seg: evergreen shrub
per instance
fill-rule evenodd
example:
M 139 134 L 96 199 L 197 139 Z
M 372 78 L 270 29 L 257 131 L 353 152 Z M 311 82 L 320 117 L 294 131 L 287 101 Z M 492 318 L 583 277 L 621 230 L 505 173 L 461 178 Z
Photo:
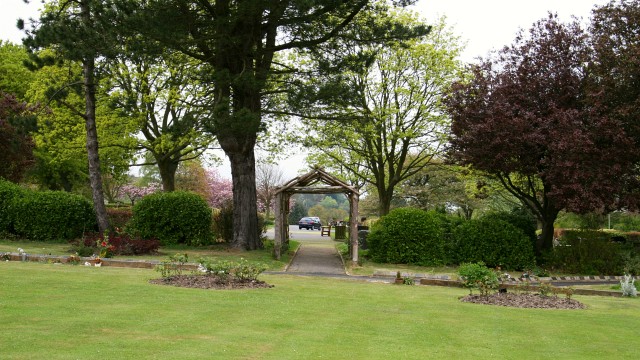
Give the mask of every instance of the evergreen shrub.
M 376 262 L 414 264 L 429 266 L 441 265 L 447 262 L 445 247 L 445 241 L 441 216 L 434 212 L 427 212 L 414 208 L 399 208 L 393 210 L 374 224 L 367 238 L 369 249 L 369 257 Z
M 118 232 L 125 228 L 127 224 L 131 219 L 133 214 L 132 212 L 132 208 L 127 206 L 128 207 L 107 207 L 107 214 L 109 219 L 109 223 L 112 229 Z
M 588 275 L 619 275 L 623 274 L 625 265 L 622 253 L 624 246 L 610 241 L 611 237 L 608 233 L 602 231 L 586 230 L 565 230 L 563 235 L 559 240 L 559 246 L 555 246 L 547 260 L 549 265 L 555 268 L 563 270 L 564 272 Z
M 71 240 L 81 237 L 84 232 L 97 230 L 96 216 L 92 205 L 87 199 L 80 195 L 59 191 L 46 191 L 42 192 L 26 191 L 25 196 L 15 199 L 12 206 L 15 233 L 20 236 L 34 240 Z
M 471 263 L 482 262 L 491 267 L 501 267 L 506 269 L 523 270 L 532 267 L 535 263 L 534 252 L 529 238 L 517 227 L 503 220 L 487 217 L 489 218 L 472 219 L 461 225 L 455 231 L 455 247 L 456 259 L 458 263 Z
M 205 200 L 196 193 L 177 191 L 167 193 L 161 192 L 148 195 L 137 202 L 132 209 L 133 215 L 127 227 L 127 232 L 144 239 L 154 238 L 159 240 L 162 245 L 180 244 L 193 245 L 207 245 L 211 243 L 212 235 L 211 231 L 212 217 L 212 212 Z
M 233 239 L 233 202 L 230 200 L 224 203 L 220 208 L 213 211 L 213 218 L 212 229 L 215 239 L 220 242 L 232 243 Z M 261 238 L 266 231 L 267 222 L 263 213 L 258 213 L 258 237 Z
M 11 206 L 15 199 L 22 197 L 27 192 L 18 185 L 0 178 L 0 233 L 14 233 L 13 221 L 13 215 L 14 211 L 11 210 Z
M 496 220 L 500 220 L 505 221 L 518 228 L 529 238 L 531 243 L 532 249 L 535 249 L 535 245 L 537 237 L 536 232 L 537 228 L 537 224 L 536 219 L 525 211 L 515 211 L 511 212 L 494 212 L 487 214 L 482 217 L 485 219 L 489 219 L 492 221 Z

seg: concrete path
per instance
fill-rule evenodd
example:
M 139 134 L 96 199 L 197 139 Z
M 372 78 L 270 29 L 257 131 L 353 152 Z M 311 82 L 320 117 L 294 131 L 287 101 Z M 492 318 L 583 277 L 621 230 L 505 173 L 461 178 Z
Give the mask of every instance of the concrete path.
M 322 240 L 319 241 L 307 241 L 301 242 L 301 245 L 288 268 L 286 273 L 300 273 L 318 275 L 316 274 L 339 275 L 345 275 L 344 265 L 332 241 Z

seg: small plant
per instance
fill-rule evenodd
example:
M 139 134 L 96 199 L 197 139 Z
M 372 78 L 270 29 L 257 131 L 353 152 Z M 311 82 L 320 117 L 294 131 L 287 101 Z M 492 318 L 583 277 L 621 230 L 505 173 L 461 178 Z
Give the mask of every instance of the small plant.
M 106 233 L 102 238 L 103 239 L 98 239 L 96 242 L 97 247 L 99 251 L 99 256 L 102 258 L 109 258 L 113 256 L 113 253 L 116 247 L 109 243 L 109 237 Z
M 620 283 L 622 291 L 622 295 L 624 296 L 633 297 L 637 297 L 637 290 L 635 286 L 635 281 L 631 275 L 625 273 L 624 278 L 624 279 L 620 281 Z
M 0 260 L 5 261 L 9 261 L 11 258 L 10 253 L 0 253 Z
M 155 267 L 156 271 L 160 272 L 162 277 L 165 278 L 178 275 L 182 275 L 182 271 L 185 265 L 188 261 L 188 254 L 184 253 L 185 254 L 175 254 L 169 257 L 168 260 L 165 260 Z
M 200 269 L 208 274 L 215 276 L 224 281 L 228 281 L 230 279 L 241 281 L 255 281 L 259 275 L 267 269 L 266 265 L 259 263 L 251 263 L 245 259 L 241 259 L 240 262 L 235 262 L 220 260 L 215 261 L 207 258 L 199 258 Z
M 266 265 L 259 263 L 250 263 L 245 259 L 241 259 L 239 263 L 237 263 L 234 269 L 233 273 L 236 279 L 243 281 L 255 281 L 259 275 L 267 269 Z
M 546 297 L 553 293 L 554 291 L 554 289 L 551 283 L 545 282 L 540 282 L 539 286 L 538 287 L 538 291 L 541 296 Z
M 81 261 L 81 259 L 78 253 L 77 252 L 74 254 L 69 256 L 67 260 L 67 262 L 73 265 L 78 265 Z
M 415 283 L 414 279 L 408 276 L 404 276 L 406 277 L 403 277 L 403 284 L 406 285 L 414 285 Z
M 483 262 L 479 262 L 475 263 L 468 263 L 462 264 L 459 268 L 458 273 L 463 282 L 463 286 L 469 288 L 471 296 L 473 288 L 480 290 L 479 291 L 482 296 L 487 296 L 499 287 L 499 282 L 497 274 L 493 270 L 486 267 Z

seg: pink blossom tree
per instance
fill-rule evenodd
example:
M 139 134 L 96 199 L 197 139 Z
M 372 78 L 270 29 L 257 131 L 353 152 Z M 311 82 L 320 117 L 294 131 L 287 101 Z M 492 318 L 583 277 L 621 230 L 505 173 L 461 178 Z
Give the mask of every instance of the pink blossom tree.
M 207 201 L 212 208 L 221 208 L 225 202 L 232 200 L 233 196 L 232 188 L 233 189 L 231 180 L 223 178 L 216 169 L 206 169 L 206 179 L 208 187 Z
M 146 186 L 139 186 L 131 184 L 124 185 L 121 189 L 121 192 L 125 195 L 130 199 L 132 206 L 138 200 L 145 196 L 155 192 L 161 190 L 161 185 L 157 183 L 151 183 Z

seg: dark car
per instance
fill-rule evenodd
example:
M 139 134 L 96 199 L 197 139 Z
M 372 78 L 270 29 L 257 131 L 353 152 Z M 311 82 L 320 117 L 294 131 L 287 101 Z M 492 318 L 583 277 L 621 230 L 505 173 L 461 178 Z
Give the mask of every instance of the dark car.
M 314 230 L 315 229 L 320 230 L 321 228 L 321 223 L 319 218 L 317 217 L 304 217 L 298 222 L 299 228 L 300 229 Z

